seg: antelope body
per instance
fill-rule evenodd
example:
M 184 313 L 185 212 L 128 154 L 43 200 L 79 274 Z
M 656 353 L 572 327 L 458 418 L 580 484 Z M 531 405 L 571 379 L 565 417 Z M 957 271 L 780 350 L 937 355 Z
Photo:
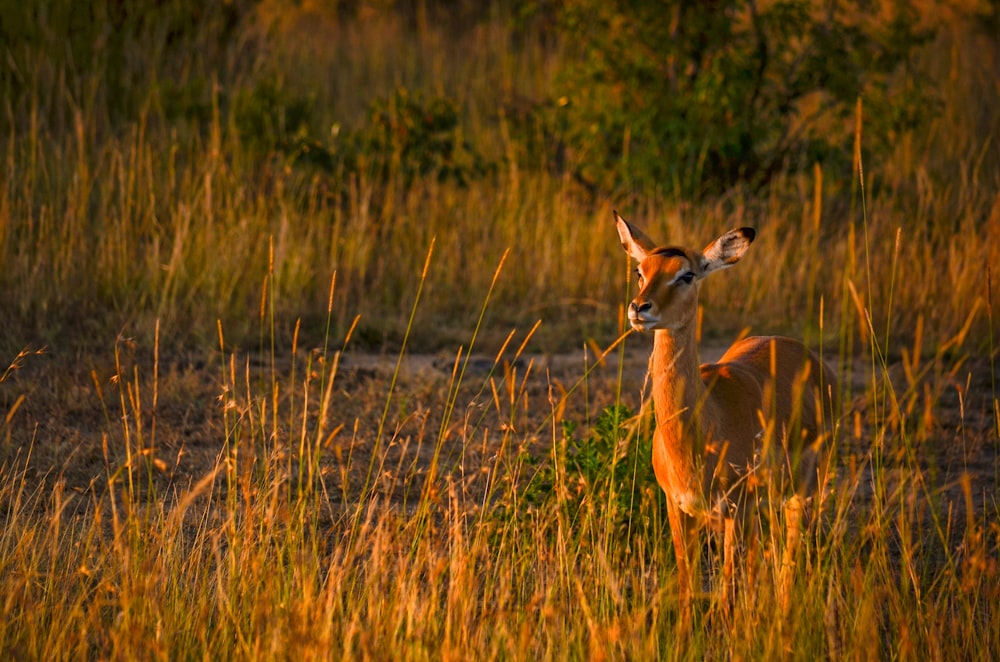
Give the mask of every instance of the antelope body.
M 655 476 L 667 497 L 670 526 L 677 561 L 682 607 L 688 606 L 691 593 L 691 566 L 697 564 L 699 531 L 706 529 L 726 531 L 726 565 L 732 564 L 731 532 L 742 526 L 761 487 L 793 497 L 810 495 L 817 483 L 817 472 L 822 469 L 823 420 L 832 411 L 833 376 L 823 361 L 797 340 L 781 337 L 748 337 L 734 343 L 717 363 L 700 365 L 696 337 L 699 280 L 711 273 L 732 266 L 743 256 L 756 234 L 752 228 L 741 228 L 725 233 L 701 251 L 673 246 L 660 247 L 614 212 L 623 249 L 638 263 L 639 292 L 627 309 L 632 328 L 655 333 L 650 365 L 656 423 L 652 453 Z

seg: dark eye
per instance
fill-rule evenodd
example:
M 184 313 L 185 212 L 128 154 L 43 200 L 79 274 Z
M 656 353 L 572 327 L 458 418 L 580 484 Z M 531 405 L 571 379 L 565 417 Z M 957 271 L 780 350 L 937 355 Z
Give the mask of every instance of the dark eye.
M 635 271 L 638 281 L 641 284 L 644 280 L 642 273 L 640 272 L 638 268 Z
M 677 280 L 685 283 L 686 284 L 690 284 L 694 281 L 695 274 L 689 271 L 677 277 Z

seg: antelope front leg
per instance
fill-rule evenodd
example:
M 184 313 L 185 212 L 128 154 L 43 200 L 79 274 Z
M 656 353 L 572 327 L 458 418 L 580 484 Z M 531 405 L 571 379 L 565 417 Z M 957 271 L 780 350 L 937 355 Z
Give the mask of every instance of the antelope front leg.
M 784 505 L 785 524 L 787 535 L 779 573 L 779 603 L 782 617 L 787 618 L 790 612 L 792 591 L 795 573 L 796 561 L 799 549 L 804 517 L 803 512 L 803 499 L 798 495 L 794 495 Z
M 686 632 L 690 630 L 692 611 L 692 599 L 694 592 L 694 582 L 696 578 L 700 582 L 700 575 L 697 560 L 700 555 L 697 548 L 697 530 L 692 519 L 682 512 L 676 503 L 668 495 L 667 502 L 668 517 L 675 554 L 678 579 L 678 598 L 681 617 L 681 623 L 682 631 Z M 693 573 L 699 574 L 694 578 Z
M 731 517 L 725 517 L 723 523 L 723 543 L 722 602 L 724 613 L 729 617 L 734 595 L 734 573 L 736 558 L 736 527 L 735 520 Z

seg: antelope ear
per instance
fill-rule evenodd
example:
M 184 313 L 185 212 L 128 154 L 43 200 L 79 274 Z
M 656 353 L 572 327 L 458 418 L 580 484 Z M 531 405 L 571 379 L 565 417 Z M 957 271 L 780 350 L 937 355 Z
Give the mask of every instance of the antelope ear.
M 626 221 L 614 210 L 617 229 L 624 250 L 634 259 L 638 262 L 643 261 L 648 254 L 654 249 L 656 245 L 649 237 Z
M 727 232 L 708 245 L 703 251 L 702 258 L 703 275 L 729 267 L 738 262 L 749 247 L 756 235 L 756 231 L 748 226 Z

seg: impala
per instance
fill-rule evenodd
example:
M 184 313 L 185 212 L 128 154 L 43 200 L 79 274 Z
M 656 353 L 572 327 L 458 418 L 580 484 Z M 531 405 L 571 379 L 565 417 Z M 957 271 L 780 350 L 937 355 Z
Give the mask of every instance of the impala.
M 667 498 L 669 522 L 677 564 L 681 608 L 687 614 L 692 593 L 692 566 L 696 570 L 700 554 L 700 530 L 724 532 L 725 573 L 731 575 L 734 531 L 745 531 L 751 508 L 762 497 L 776 492 L 788 497 L 794 513 L 800 512 L 802 500 L 814 490 L 823 468 L 824 419 L 832 412 L 833 376 L 824 362 L 800 342 L 784 337 L 747 337 L 734 343 L 717 363 L 700 365 L 696 336 L 699 282 L 709 274 L 732 266 L 745 254 L 756 234 L 752 228 L 739 228 L 725 233 L 701 251 L 673 246 L 659 246 L 614 212 L 618 232 L 625 251 L 638 263 L 639 292 L 628 307 L 629 322 L 635 330 L 654 333 L 650 367 L 656 423 L 652 453 L 654 473 Z M 798 534 L 798 523 L 790 523 L 787 554 Z

